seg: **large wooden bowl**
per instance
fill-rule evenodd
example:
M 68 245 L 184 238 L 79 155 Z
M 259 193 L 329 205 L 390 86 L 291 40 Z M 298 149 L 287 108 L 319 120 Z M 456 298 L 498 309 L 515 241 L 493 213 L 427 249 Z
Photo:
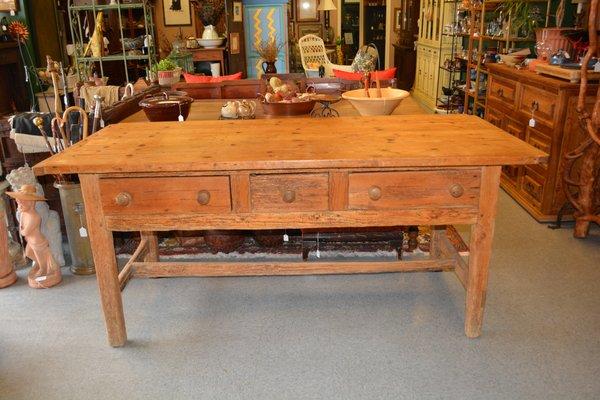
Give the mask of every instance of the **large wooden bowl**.
M 364 89 L 359 89 L 348 91 L 342 94 L 342 98 L 348 100 L 361 116 L 385 115 L 389 115 L 393 112 L 403 99 L 409 96 L 409 92 L 400 89 L 388 88 L 381 88 L 382 97 L 376 98 L 377 89 L 372 87 L 369 91 L 369 97 L 367 97 Z
M 190 110 L 191 104 L 194 100 L 190 97 L 186 96 L 169 96 L 165 99 L 162 95 L 146 98 L 141 101 L 139 105 L 144 111 L 148 120 L 152 122 L 161 121 L 177 121 L 180 114 L 183 116 L 184 120 L 188 117 Z
M 306 115 L 310 114 L 314 107 L 316 102 L 315 100 L 311 100 L 302 102 L 294 103 L 273 103 L 261 102 L 263 109 L 263 113 L 268 116 L 295 116 Z

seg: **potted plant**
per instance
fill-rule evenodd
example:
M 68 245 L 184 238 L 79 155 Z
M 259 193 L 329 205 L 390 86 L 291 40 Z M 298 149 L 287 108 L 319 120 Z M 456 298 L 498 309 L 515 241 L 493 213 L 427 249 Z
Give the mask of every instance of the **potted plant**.
M 258 44 L 255 44 L 255 49 L 256 51 L 263 61 L 262 66 L 264 73 L 277 73 L 275 65 L 279 51 L 283 48 L 283 43 L 277 43 L 277 39 L 276 36 L 272 36 L 268 41 L 261 40 Z
M 172 84 L 176 74 L 176 70 L 178 67 L 172 60 L 168 58 L 164 58 L 158 63 L 154 66 L 156 73 L 158 77 L 158 81 L 161 86 L 167 86 Z
M 543 25 L 544 21 L 541 10 L 539 5 L 525 0 L 509 0 L 502 5 L 502 9 L 510 19 L 511 32 L 510 33 L 511 36 L 522 37 L 527 38 L 533 36 L 535 29 Z

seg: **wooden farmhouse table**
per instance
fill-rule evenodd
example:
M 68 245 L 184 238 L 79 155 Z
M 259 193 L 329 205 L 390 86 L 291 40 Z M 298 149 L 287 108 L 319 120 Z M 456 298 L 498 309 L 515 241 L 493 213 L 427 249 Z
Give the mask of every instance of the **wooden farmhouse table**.
M 241 121 L 199 121 L 114 124 L 35 166 L 36 175 L 78 173 L 81 184 L 100 293 L 110 346 L 123 346 L 127 339 L 120 291 L 132 277 L 287 275 L 453 270 L 466 290 L 465 333 L 471 339 L 480 335 L 483 315 L 501 166 L 539 163 L 546 160 L 546 154 L 477 117 L 462 115 L 379 116 L 312 119 L 261 119 Z M 431 258 L 426 260 L 369 262 L 214 262 L 160 262 L 156 232 L 172 230 L 326 228 L 394 226 L 399 225 L 432 225 Z M 112 231 L 141 231 L 142 241 L 122 271 L 117 270 Z M 470 255 L 467 263 L 454 250 L 443 229 L 446 224 L 471 224 Z

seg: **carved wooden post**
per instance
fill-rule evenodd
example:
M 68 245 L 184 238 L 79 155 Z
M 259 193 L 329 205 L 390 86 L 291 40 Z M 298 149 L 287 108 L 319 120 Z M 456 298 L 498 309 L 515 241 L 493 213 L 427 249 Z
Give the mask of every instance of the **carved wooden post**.
M 588 136 L 577 148 L 565 155 L 565 166 L 563 177 L 567 199 L 571 202 L 575 209 L 574 216 L 575 220 L 574 237 L 583 238 L 587 236 L 591 221 L 600 224 L 600 194 L 595 193 L 599 186 L 596 182 L 600 177 L 600 89 L 599 87 L 591 116 L 585 108 L 585 101 L 588 80 L 587 75 L 588 64 L 593 56 L 598 55 L 598 34 L 596 28 L 598 13 L 598 0 L 592 0 L 589 12 L 588 28 L 590 43 L 586 54 L 582 62 L 580 88 L 577 106 L 581 127 Z M 575 164 L 581 158 L 579 177 L 574 181 L 572 170 Z

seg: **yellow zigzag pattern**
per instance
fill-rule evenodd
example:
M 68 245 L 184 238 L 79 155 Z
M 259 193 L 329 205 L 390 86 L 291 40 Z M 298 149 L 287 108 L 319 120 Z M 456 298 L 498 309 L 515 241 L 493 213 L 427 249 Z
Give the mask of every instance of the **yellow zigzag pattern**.
M 260 15 L 263 9 L 257 8 L 253 16 L 254 24 L 254 42 L 255 46 L 259 45 L 261 41 L 261 35 L 262 33 Z M 262 59 L 259 58 L 255 67 L 257 72 L 257 76 L 261 76 L 262 72 Z
M 276 11 L 275 8 L 271 8 L 267 15 L 269 34 L 269 39 L 271 40 L 275 40 L 275 33 L 276 31 L 274 25 L 273 13 Z

